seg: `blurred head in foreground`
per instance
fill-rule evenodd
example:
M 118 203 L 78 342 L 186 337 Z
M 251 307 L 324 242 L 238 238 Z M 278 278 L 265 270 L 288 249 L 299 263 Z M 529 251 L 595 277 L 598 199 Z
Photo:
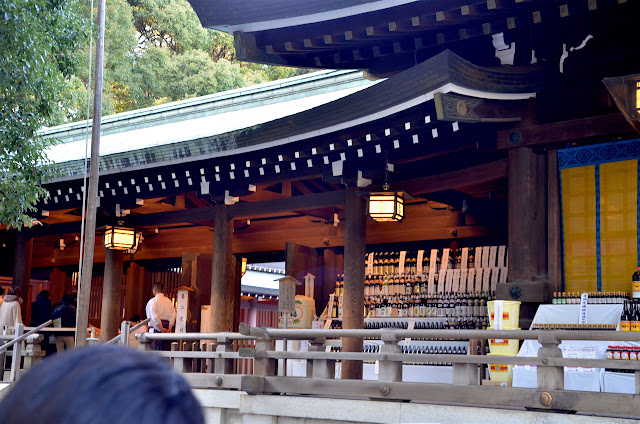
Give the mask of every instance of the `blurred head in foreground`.
M 204 424 L 201 407 L 184 378 L 175 372 L 160 358 L 152 354 L 139 352 L 124 347 L 103 345 L 72 350 L 42 362 L 24 375 L 0 403 L 0 423 L 7 424 L 42 423 L 71 424 Z

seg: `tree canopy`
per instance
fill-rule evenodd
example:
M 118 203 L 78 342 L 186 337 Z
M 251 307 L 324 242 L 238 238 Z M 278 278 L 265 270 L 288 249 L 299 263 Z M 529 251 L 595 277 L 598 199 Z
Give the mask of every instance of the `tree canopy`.
M 92 77 L 89 73 L 89 43 L 91 11 L 87 3 L 76 0 L 0 0 L 0 223 L 18 229 L 33 222 L 28 213 L 35 211 L 35 205 L 49 194 L 42 186 L 52 177 L 53 168 L 43 152 L 53 141 L 36 136 L 40 128 L 88 118 L 87 113 L 88 87 L 92 86 Z M 306 71 L 289 68 L 279 68 L 236 61 L 233 40 L 230 35 L 202 27 L 196 14 L 186 0 L 108 0 L 106 12 L 103 116 L 292 76 Z
M 70 77 L 76 69 L 77 64 L 72 53 L 78 43 L 82 42 L 86 28 L 85 21 L 76 13 L 77 5 L 74 0 L 0 0 L 0 222 L 16 229 L 30 224 L 32 220 L 28 214 L 34 210 L 37 202 L 48 195 L 42 185 L 51 176 L 51 167 L 43 151 L 49 142 L 37 137 L 35 133 L 44 124 L 55 117 L 61 106 L 59 94 L 73 89 Z
M 239 62 L 235 60 L 232 35 L 202 27 L 198 18 L 187 0 L 108 0 L 106 14 L 105 57 L 103 115 L 111 114 L 223 91 L 296 75 L 306 71 L 292 68 L 285 68 Z M 78 100 L 87 92 L 74 78 L 80 79 L 87 88 L 89 81 L 85 61 L 85 71 L 68 80 L 72 89 L 64 94 L 62 101 L 67 103 L 63 114 L 56 114 L 50 124 L 57 124 L 86 118 L 86 107 L 80 107 Z

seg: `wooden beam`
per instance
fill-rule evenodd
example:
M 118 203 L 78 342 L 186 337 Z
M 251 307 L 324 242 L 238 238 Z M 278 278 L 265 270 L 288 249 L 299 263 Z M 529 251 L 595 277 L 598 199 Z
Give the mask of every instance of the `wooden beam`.
M 239 203 L 232 205 L 228 208 L 229 217 L 238 218 L 249 218 L 268 215 L 274 213 L 301 210 L 307 210 L 328 207 L 340 206 L 344 204 L 345 200 L 345 191 L 332 191 L 323 193 L 313 194 L 305 196 L 297 196 L 260 202 L 253 202 Z
M 497 135 L 497 149 L 509 149 L 515 147 L 529 147 L 559 144 L 593 138 L 604 138 L 634 134 L 634 129 L 621 113 L 606 115 L 532 126 L 524 126 L 508 130 L 499 131 Z
M 482 99 L 466 96 L 454 94 L 435 93 L 434 100 L 438 120 L 443 121 L 474 122 L 516 122 L 521 121 L 525 110 L 529 102 L 526 100 L 513 100 L 509 101 L 499 100 Z
M 503 159 L 485 164 L 439 175 L 419 178 L 395 184 L 394 188 L 404 190 L 413 195 L 419 195 L 448 190 L 456 189 L 467 186 L 484 183 L 501 179 L 507 177 L 507 160 Z

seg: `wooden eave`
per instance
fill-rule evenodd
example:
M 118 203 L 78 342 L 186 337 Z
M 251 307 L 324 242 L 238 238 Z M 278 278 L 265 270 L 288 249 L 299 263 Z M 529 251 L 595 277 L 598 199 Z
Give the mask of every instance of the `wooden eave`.
M 387 7 L 366 12 L 342 13 L 353 5 L 348 2 L 330 2 L 316 7 L 295 6 L 286 1 L 278 1 L 259 11 L 254 4 L 246 6 L 246 15 L 236 9 L 235 14 L 223 5 L 229 2 L 191 0 L 193 7 L 204 25 L 225 30 L 234 35 L 237 55 L 242 60 L 264 63 L 312 68 L 347 69 L 366 69 L 372 76 L 388 75 L 408 68 L 432 56 L 444 48 L 452 48 L 472 54 L 482 45 L 487 48 L 486 53 L 492 56 L 491 40 L 486 41 L 486 36 L 501 33 L 508 37 L 525 41 L 537 30 L 546 25 L 569 25 L 574 18 L 584 15 L 593 16 L 601 11 L 620 7 L 618 0 L 593 1 L 571 0 L 560 3 L 547 0 L 506 2 L 493 0 L 456 2 L 444 1 L 429 2 L 421 1 L 394 6 L 390 1 Z M 546 36 L 554 37 L 551 30 Z M 234 2 L 233 8 L 241 7 Z
M 382 175 L 385 161 L 400 164 L 423 160 L 466 150 L 475 150 L 495 145 L 495 131 L 521 119 L 526 100 L 516 100 L 526 98 L 540 88 L 536 70 L 519 73 L 512 71 L 507 73 L 475 66 L 450 52 L 444 52 L 432 59 L 393 78 L 334 102 L 233 134 L 235 147 L 254 146 L 252 151 L 215 157 L 198 156 L 177 161 L 159 161 L 147 169 L 123 170 L 102 175 L 99 184 L 99 195 L 106 222 L 115 215 L 115 204 L 135 212 L 138 199 L 167 197 L 190 193 L 216 201 L 240 196 L 249 201 L 256 187 L 285 182 L 318 181 L 356 185 L 358 177 L 374 179 Z M 76 179 L 48 185 L 52 198 L 41 205 L 41 210 L 72 209 L 81 206 L 81 180 Z M 205 222 L 207 217 L 191 211 L 197 215 L 177 222 Z M 312 194 L 313 189 L 301 183 L 296 186 L 300 194 Z M 497 98 L 489 99 L 459 95 L 454 90 Z M 318 208 L 334 205 L 314 205 Z M 334 167 L 341 163 L 341 171 Z

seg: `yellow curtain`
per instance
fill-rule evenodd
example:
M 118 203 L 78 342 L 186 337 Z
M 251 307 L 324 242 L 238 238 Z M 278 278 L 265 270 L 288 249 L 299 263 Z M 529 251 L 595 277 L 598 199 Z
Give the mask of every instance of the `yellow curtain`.
M 596 220 L 596 202 L 595 165 L 561 169 L 564 245 L 565 291 L 597 291 Z
M 628 160 L 617 162 L 605 163 L 600 165 L 600 213 L 601 273 L 602 291 L 617 291 L 630 292 L 631 277 L 637 266 L 637 242 L 638 160 Z

